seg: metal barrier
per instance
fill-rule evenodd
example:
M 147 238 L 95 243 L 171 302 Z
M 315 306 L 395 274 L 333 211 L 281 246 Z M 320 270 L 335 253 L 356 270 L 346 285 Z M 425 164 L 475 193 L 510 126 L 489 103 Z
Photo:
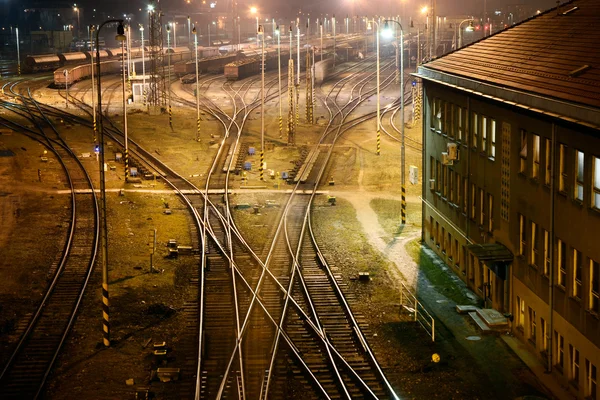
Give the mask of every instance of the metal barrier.
M 412 314 L 413 319 L 421 325 L 431 337 L 433 342 L 435 340 L 435 322 L 433 318 L 421 303 L 416 298 L 406 286 L 401 281 L 400 302 L 402 308 Z

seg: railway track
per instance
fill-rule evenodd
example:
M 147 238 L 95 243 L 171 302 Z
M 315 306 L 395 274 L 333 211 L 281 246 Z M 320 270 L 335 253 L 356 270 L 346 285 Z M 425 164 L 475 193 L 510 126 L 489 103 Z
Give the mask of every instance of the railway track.
M 37 398 L 41 393 L 49 373 L 72 326 L 85 291 L 95 262 L 99 236 L 98 207 L 91 180 L 81 163 L 63 140 L 55 127 L 33 99 L 21 96 L 22 106 L 1 102 L 1 106 L 29 119 L 36 129 L 31 129 L 4 118 L 0 120 L 1 124 L 15 131 L 20 132 L 43 144 L 56 155 L 64 169 L 71 194 L 71 218 L 64 248 L 62 253 L 51 267 L 49 273 L 52 279 L 38 309 L 34 312 L 17 345 L 0 375 L 0 390 L 3 398 Z

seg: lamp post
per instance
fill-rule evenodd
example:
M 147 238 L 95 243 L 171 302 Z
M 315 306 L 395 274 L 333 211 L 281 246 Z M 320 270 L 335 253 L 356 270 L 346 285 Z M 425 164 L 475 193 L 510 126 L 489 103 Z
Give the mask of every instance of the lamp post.
M 296 21 L 297 35 L 297 69 L 296 86 L 299 86 L 300 82 L 300 26 L 299 19 L 298 17 Z
M 73 8 L 74 11 L 77 12 L 77 22 L 78 22 L 77 26 L 78 30 L 77 28 L 78 39 L 80 35 L 80 10 L 75 4 Z
M 129 172 L 128 142 L 127 127 L 127 106 L 126 83 L 125 58 L 122 56 L 122 84 L 123 106 L 123 114 L 124 136 L 124 154 L 125 178 L 125 182 L 128 182 Z M 121 44 L 123 53 L 125 50 L 125 41 L 122 41 Z
M 174 48 L 178 47 L 177 46 L 176 39 L 176 26 L 177 22 L 174 21 L 170 24 L 173 26 L 174 38 Z
M 142 86 L 143 103 L 144 107 L 146 104 L 146 85 L 145 64 L 145 56 L 144 35 L 144 28 L 142 24 L 140 24 L 141 39 L 141 43 L 142 65 L 142 80 L 143 88 Z
M 462 24 L 466 22 L 469 22 L 469 27 L 465 28 L 468 30 L 473 27 L 473 19 L 466 19 L 462 21 L 461 21 L 458 28 L 459 32 L 458 43 L 458 48 L 461 48 L 462 46 Z
M 191 23 L 190 16 L 187 16 L 188 28 L 188 48 L 191 43 Z
M 65 77 L 66 92 L 65 101 L 66 107 L 68 110 L 68 96 L 69 98 L 68 91 L 68 80 L 69 78 L 68 69 L 64 69 L 63 72 L 64 77 Z
M 283 125 L 282 112 L 281 89 L 281 57 L 280 38 L 281 36 L 279 26 L 278 24 L 276 27 L 275 33 L 277 36 L 278 58 L 278 85 L 279 107 L 279 126 L 280 138 L 284 137 L 283 136 Z
M 21 75 L 20 68 L 20 47 L 19 38 L 18 27 L 16 27 L 15 30 L 16 34 L 17 56 L 18 62 L 17 67 L 17 71 L 19 76 Z
M 171 55 L 170 42 L 170 24 L 168 24 L 166 29 L 167 31 L 167 43 L 168 65 L 168 71 L 167 92 L 168 104 L 169 124 L 172 130 L 173 129 L 172 120 L 171 98 L 170 95 L 170 70 L 171 72 L 170 63 Z
M 94 52 L 92 47 L 90 52 L 91 58 L 91 86 L 92 92 L 93 124 L 93 141 L 96 142 L 97 140 L 97 125 L 96 114 L 95 101 L 94 96 L 95 98 L 94 85 Z M 92 42 L 93 34 L 96 30 L 95 25 L 91 25 L 89 28 L 90 46 Z
M 101 82 L 99 48 L 99 33 L 104 24 L 118 22 L 117 34 L 116 39 L 120 41 L 125 40 L 123 23 L 122 19 L 114 19 L 103 22 L 96 31 L 96 65 L 98 76 L 97 84 L 98 102 L 100 142 L 99 144 L 100 160 L 100 181 L 101 203 L 100 211 L 102 224 L 101 238 L 102 260 L 102 290 L 103 332 L 103 343 L 105 347 L 110 347 L 109 301 L 108 278 L 108 235 L 106 209 L 106 197 L 105 174 L 104 167 L 105 163 L 104 140 L 103 127 L 101 115 L 102 111 L 101 102 Z
M 404 127 L 405 123 L 404 120 L 405 116 L 404 107 L 404 77 L 403 73 L 404 67 L 403 32 L 403 28 L 399 21 L 395 20 L 385 20 L 384 30 L 389 33 L 388 26 L 388 22 L 394 22 L 400 27 L 400 42 L 398 47 L 400 48 L 400 86 L 401 120 L 401 221 L 402 225 L 406 225 L 406 206 L 405 167 L 405 136 Z
M 259 25 L 257 35 L 262 35 L 262 50 L 261 73 L 261 143 L 260 166 L 259 170 L 260 176 L 260 181 L 264 180 L 264 141 L 265 119 L 264 113 L 265 93 L 265 73 L 264 69 L 265 65 L 265 36 L 264 29 L 263 25 Z
M 198 56 L 197 32 L 195 26 L 193 29 L 195 50 L 196 70 L 196 97 L 197 119 L 197 127 L 196 140 L 200 142 L 200 120 L 199 97 L 199 85 Z
M 252 15 L 253 14 L 257 14 L 256 17 L 256 33 L 259 29 L 258 15 L 257 13 L 258 11 L 256 7 L 251 7 L 250 11 Z M 259 42 L 258 33 L 257 33 L 256 42 L 257 49 L 259 46 Z
M 335 70 L 336 52 L 336 25 L 335 14 L 333 14 L 332 16 L 332 20 L 333 40 L 333 67 Z M 378 65 L 378 73 L 379 71 L 379 63 Z
M 323 51 L 324 53 L 323 44 L 323 24 L 321 20 L 320 25 L 320 57 L 322 62 L 323 60 Z
M 379 45 L 379 23 L 374 18 L 371 23 L 377 26 L 377 29 L 373 31 L 376 33 L 376 81 L 377 103 L 376 107 L 377 117 L 377 121 L 376 126 L 377 134 L 376 155 L 380 155 L 380 68 Z M 335 54 L 334 57 L 335 60 Z

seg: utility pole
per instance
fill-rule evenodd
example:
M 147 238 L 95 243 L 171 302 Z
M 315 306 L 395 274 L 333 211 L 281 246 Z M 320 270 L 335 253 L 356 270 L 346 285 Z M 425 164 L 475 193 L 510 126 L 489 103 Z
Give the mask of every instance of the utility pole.
M 289 31 L 290 40 L 289 45 L 289 51 L 288 74 L 288 96 L 289 100 L 288 121 L 287 127 L 288 139 L 288 145 L 295 145 L 295 137 L 294 130 L 295 132 L 294 117 L 294 68 L 292 54 L 292 36 L 293 32 L 292 27 L 290 24 Z

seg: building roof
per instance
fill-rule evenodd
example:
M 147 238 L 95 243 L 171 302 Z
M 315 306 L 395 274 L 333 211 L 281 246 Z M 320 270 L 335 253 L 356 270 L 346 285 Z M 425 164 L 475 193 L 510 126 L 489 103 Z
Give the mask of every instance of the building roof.
M 573 0 L 545 12 L 479 41 L 424 64 L 417 75 L 437 81 L 441 76 L 452 75 L 455 79 L 452 83 L 459 85 L 459 80 L 473 81 L 475 91 L 478 83 L 487 84 L 518 92 L 594 109 L 594 115 L 600 107 L 600 32 L 597 28 L 600 24 L 600 0 Z M 553 109 L 551 113 L 560 113 L 560 107 Z M 596 124 L 595 118 L 589 123 Z

